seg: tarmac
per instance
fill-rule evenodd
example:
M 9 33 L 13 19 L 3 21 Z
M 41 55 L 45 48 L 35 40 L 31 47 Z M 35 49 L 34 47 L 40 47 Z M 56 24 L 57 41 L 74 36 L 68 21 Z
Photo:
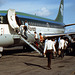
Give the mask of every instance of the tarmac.
M 4 53 L 2 57 L 1 59 L 0 57 L 0 75 L 75 75 L 75 56 L 65 56 L 63 59 L 59 58 L 52 59 L 52 61 L 51 65 L 52 69 L 48 70 L 46 66 L 47 66 L 47 58 L 45 58 L 37 53 L 37 52 L 34 51 L 30 52 L 25 52 L 21 50 L 23 49 L 18 49 L 17 51 L 17 48 L 13 49 L 4 51 Z

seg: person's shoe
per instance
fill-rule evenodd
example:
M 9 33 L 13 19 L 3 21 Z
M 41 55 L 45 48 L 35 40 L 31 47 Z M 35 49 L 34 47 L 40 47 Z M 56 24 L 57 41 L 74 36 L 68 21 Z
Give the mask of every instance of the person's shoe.
M 48 70 L 51 70 L 53 68 L 47 67 Z
M 51 67 L 47 66 L 47 69 L 49 70 L 53 69 Z

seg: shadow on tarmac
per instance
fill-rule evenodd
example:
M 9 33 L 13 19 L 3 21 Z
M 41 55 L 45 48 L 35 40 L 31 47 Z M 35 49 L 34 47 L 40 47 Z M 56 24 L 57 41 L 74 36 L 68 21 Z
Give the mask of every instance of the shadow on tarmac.
M 14 47 L 12 48 L 4 48 L 3 53 L 3 55 L 11 55 L 17 53 L 30 52 L 33 50 L 22 49 L 24 48 L 17 48 L 19 47 L 15 48 Z
M 32 51 L 34 51 L 35 50 L 30 50 L 24 49 L 26 50 L 22 49 L 17 49 L 11 48 L 9 49 L 4 49 L 3 54 L 2 53 L 3 57 L 5 55 L 10 55 L 19 56 L 23 56 L 36 57 L 43 58 L 43 56 L 37 55 L 32 55 L 36 53 Z M 18 53 L 26 53 L 26 54 L 17 54 Z M 32 54 L 27 54 L 28 53 L 30 53 Z
M 45 69 L 47 69 L 47 67 L 41 66 L 36 64 L 28 63 L 25 62 L 24 64 L 26 64 L 28 66 L 34 66 L 39 67 Z

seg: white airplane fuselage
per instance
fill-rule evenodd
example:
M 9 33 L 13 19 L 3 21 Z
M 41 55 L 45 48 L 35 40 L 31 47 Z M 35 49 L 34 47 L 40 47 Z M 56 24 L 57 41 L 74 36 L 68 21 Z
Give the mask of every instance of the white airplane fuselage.
M 16 30 L 12 28 L 11 25 L 7 24 L 0 24 L 0 58 L 2 56 L 3 48 L 7 47 L 20 46 L 25 46 L 23 47 L 27 46 L 27 43 L 21 39 L 21 35 L 20 35 L 15 31 Z M 34 35 L 35 37 L 34 32 L 36 31 L 38 35 L 38 39 L 39 37 L 39 33 L 42 33 L 43 35 L 50 34 L 60 33 L 64 33 L 64 28 L 60 28 L 62 29 L 58 28 L 45 27 L 37 26 L 30 26 L 29 24 L 28 29 L 26 33 L 28 38 L 27 39 L 28 42 L 30 43 L 34 43 L 35 40 Z M 18 27 L 18 29 L 19 29 L 19 28 Z
M 0 47 L 6 47 L 14 45 L 15 47 L 16 44 L 19 45 L 24 45 L 23 41 L 20 40 L 20 35 L 19 35 L 11 28 L 9 24 L 0 24 Z M 27 33 L 28 39 L 26 39 L 30 42 L 34 42 L 34 32 L 36 31 L 38 35 L 38 39 L 39 37 L 39 33 L 46 34 L 50 34 L 59 33 L 63 33 L 64 31 L 64 29 L 60 29 L 47 27 L 31 26 L 29 26 L 28 29 Z M 18 42 L 19 43 L 17 43 L 17 42 Z

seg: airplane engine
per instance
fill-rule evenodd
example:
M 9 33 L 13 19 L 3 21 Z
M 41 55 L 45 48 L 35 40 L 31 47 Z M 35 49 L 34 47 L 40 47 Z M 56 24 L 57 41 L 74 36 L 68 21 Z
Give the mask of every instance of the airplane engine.
M 12 36 L 13 35 L 0 35 L 0 47 L 3 46 L 1 47 L 6 47 L 11 45 L 14 44 L 14 40 Z

